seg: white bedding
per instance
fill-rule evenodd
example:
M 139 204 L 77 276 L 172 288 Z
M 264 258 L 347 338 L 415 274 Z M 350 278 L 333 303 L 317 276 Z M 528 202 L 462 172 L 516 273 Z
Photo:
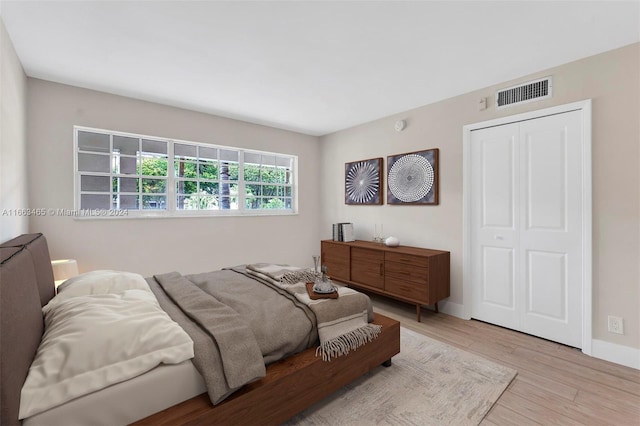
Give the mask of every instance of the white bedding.
M 126 425 L 142 419 L 150 415 L 206 392 L 206 388 L 202 377 L 195 368 L 191 360 L 177 364 L 168 365 L 162 364 L 142 375 L 75 399 L 66 403 L 23 420 L 22 426 L 111 426 Z
M 63 287 L 60 294 L 52 299 L 43 309 L 45 324 L 45 333 L 21 393 L 20 419 L 32 416 L 76 398 L 143 374 L 162 363 L 169 364 L 180 363 L 193 357 L 193 343 L 189 336 L 161 309 L 155 297 L 142 277 L 123 276 L 114 278 L 114 271 L 102 271 L 108 273 L 94 274 L 88 279 L 82 277 Z

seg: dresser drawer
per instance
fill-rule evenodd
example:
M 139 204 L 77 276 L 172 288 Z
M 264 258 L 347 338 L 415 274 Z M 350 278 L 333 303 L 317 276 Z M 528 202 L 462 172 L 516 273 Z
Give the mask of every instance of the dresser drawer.
M 428 284 L 428 273 L 429 269 L 426 267 L 417 266 L 395 262 L 385 261 L 385 276 L 412 282 L 424 285 Z
M 385 260 L 395 262 L 407 264 L 416 266 L 427 267 L 429 266 L 429 258 L 427 257 L 417 256 L 403 253 L 385 252 Z
M 382 263 L 384 260 L 384 255 L 383 251 L 362 248 L 358 247 L 351 247 L 351 257 L 352 261 L 365 261 L 369 262 Z
M 384 286 L 384 282 L 383 267 L 381 262 L 377 263 L 353 259 L 352 258 L 351 273 L 351 281 L 382 289 Z
M 426 285 L 409 282 L 405 280 L 395 278 L 387 275 L 385 278 L 385 291 L 401 297 L 427 304 L 429 303 L 428 298 L 428 289 Z

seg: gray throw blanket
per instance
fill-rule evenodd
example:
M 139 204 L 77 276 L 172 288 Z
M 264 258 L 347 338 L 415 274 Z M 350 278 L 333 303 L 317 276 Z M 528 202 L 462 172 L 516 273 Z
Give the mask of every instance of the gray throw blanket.
M 237 388 L 265 376 L 266 370 L 262 354 L 255 337 L 242 317 L 235 311 L 212 296 L 203 291 L 177 272 L 154 276 L 158 282 L 172 299 L 192 320 L 200 325 L 215 341 L 221 356 L 226 381 L 230 388 Z
M 214 405 L 220 402 L 236 390 L 228 386 L 222 366 L 222 361 L 218 350 L 212 337 L 201 329 L 199 325 L 191 320 L 169 297 L 155 279 L 151 278 L 146 279 L 164 311 L 186 331 L 194 342 L 194 352 L 195 356 L 192 361 L 194 365 L 203 377 L 211 401 Z
M 305 284 L 308 278 L 308 271 L 291 266 L 260 263 L 258 264 L 247 265 L 247 273 L 267 281 L 292 294 L 301 302 L 307 305 L 316 315 L 320 345 L 316 350 L 316 354 L 321 354 L 324 361 L 329 361 L 333 358 L 347 354 L 377 337 L 381 330 L 381 326 L 368 323 L 369 297 L 346 287 L 338 287 L 338 299 L 324 299 L 312 300 L 309 296 Z
M 199 274 L 183 276 L 177 273 L 166 274 L 146 279 L 164 311 L 187 332 L 194 342 L 194 365 L 203 377 L 212 403 L 217 404 L 246 383 L 264 375 L 265 365 L 316 345 L 318 337 L 313 313 L 284 290 L 276 289 L 243 274 L 229 269 Z M 256 353 L 256 342 L 261 354 L 259 365 Z M 195 315 L 189 304 L 196 309 Z M 251 360 L 246 359 L 250 352 Z

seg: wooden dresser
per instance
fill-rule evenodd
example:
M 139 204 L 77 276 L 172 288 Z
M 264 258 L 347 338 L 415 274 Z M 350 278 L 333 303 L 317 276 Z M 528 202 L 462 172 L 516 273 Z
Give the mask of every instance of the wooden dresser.
M 450 296 L 450 253 L 446 251 L 434 250 L 407 246 L 391 247 L 367 241 L 341 242 L 325 239 L 321 244 L 321 263 L 327 267 L 327 272 L 332 279 L 345 283 L 352 287 L 359 288 L 400 300 L 415 304 L 416 308 L 417 320 L 420 321 L 421 305 L 435 305 L 436 313 L 438 309 L 437 302 Z

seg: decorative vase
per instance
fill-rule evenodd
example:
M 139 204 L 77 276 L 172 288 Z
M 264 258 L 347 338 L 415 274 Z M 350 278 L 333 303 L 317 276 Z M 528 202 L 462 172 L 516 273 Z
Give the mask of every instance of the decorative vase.
M 391 247 L 395 247 L 399 246 L 399 239 L 395 237 L 391 236 L 385 240 L 385 245 Z

